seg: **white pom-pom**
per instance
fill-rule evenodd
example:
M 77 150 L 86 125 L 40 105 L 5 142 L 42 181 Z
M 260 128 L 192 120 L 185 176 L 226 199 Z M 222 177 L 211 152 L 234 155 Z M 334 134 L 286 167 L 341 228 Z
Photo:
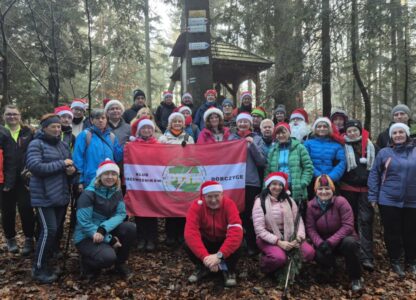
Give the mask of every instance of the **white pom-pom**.
M 197 203 L 198 205 L 202 205 L 203 203 L 203 201 L 202 200 L 198 200 Z
M 136 139 L 136 137 L 134 136 L 130 136 L 129 139 L 131 142 L 135 141 Z
M 361 157 L 359 161 L 360 161 L 361 164 L 366 164 L 367 162 L 367 158 L 363 157 Z
M 286 194 L 290 196 L 291 194 L 290 190 L 288 190 L 287 189 Z

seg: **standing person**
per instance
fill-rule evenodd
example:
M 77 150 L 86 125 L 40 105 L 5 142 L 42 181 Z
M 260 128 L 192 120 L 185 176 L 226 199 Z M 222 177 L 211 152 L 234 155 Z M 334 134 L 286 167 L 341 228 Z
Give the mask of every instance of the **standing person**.
M 286 123 L 282 122 L 282 123 L 277 124 L 274 130 L 274 134 L 276 137 L 276 142 L 273 148 L 270 150 L 267 161 L 267 167 L 265 173 L 266 176 L 273 172 L 283 172 L 288 174 L 288 183 L 292 196 L 295 201 L 298 201 L 308 196 L 307 188 L 312 179 L 313 173 L 313 165 L 308 152 L 303 144 L 296 139 L 290 137 L 290 126 Z
M 260 127 L 261 121 L 265 119 L 266 117 L 266 112 L 263 107 L 257 107 L 252 110 L 251 114 L 253 118 L 253 133 L 258 134 L 256 135 L 261 135 L 261 131 Z
M 302 108 L 296 108 L 292 113 L 290 117 L 290 121 L 289 126 L 290 124 L 291 137 L 295 138 L 302 143 L 304 142 L 304 141 L 308 136 L 311 132 L 311 130 L 308 124 L 309 122 L 308 115 L 306 111 Z
M 284 104 L 278 104 L 274 111 L 273 118 L 273 122 L 276 124 L 282 122 L 284 122 L 289 123 L 289 119 L 288 121 L 286 114 L 286 108 Z
M 230 129 L 224 126 L 223 112 L 219 109 L 214 107 L 210 107 L 212 108 L 207 109 L 204 115 L 205 128 L 203 128 L 198 138 L 197 144 L 203 144 L 227 141 L 230 135 Z
M 200 188 L 200 198 L 193 202 L 187 213 L 185 231 L 186 250 L 190 259 L 196 266 L 196 271 L 187 279 L 191 283 L 196 283 L 211 272 L 217 272 L 222 271 L 224 276 L 224 286 L 229 287 L 236 286 L 236 268 L 240 255 L 239 250 L 243 236 L 243 231 L 237 207 L 234 201 L 223 194 L 223 188 L 218 182 L 212 181 L 205 181 Z
M 177 108 L 177 112 L 179 112 L 183 114 L 185 118 L 185 131 L 195 140 L 193 141 L 197 141 L 198 137 L 200 133 L 198 126 L 193 123 L 192 114 L 192 109 L 187 106 L 181 106 Z
M 334 124 L 337 130 L 341 136 L 345 135 L 345 125 L 349 118 L 347 112 L 341 109 L 334 109 L 331 114 L 330 117 L 331 122 Z
M 203 117 L 206 110 L 211 107 L 218 107 L 216 103 L 217 93 L 217 91 L 213 89 L 210 89 L 205 92 L 204 96 L 206 100 L 206 102 L 199 107 L 195 114 L 194 122 L 199 128 L 201 131 L 204 127 L 205 129 L 205 124 L 204 119 Z
M 181 104 L 182 106 L 186 106 L 190 108 L 191 110 L 191 116 L 194 117 L 196 109 L 193 103 L 193 98 L 191 94 L 187 92 L 183 94 L 181 100 Z
M 258 168 L 265 167 L 266 159 L 261 148 L 261 137 L 252 133 L 252 118 L 250 114 L 246 113 L 240 113 L 236 119 L 238 132 L 230 135 L 229 140 L 236 140 L 245 139 L 247 143 L 246 181 L 245 184 L 245 209 L 241 216 L 245 233 L 245 237 L 248 254 L 251 256 L 257 253 L 256 239 L 251 216 L 252 216 L 252 209 L 256 195 L 261 191 L 261 182 L 259 177 Z
M 137 120 L 143 117 L 147 117 L 154 123 L 155 127 L 155 137 L 158 138 L 163 135 L 163 134 L 159 127 L 156 125 L 155 118 L 151 110 L 147 107 L 142 107 L 137 113 L 136 117 L 132 119 L 131 123 L 129 124 L 131 125 Z
M 155 119 L 156 123 L 163 133 L 167 130 L 168 123 L 168 119 L 169 117 L 175 109 L 176 107 L 174 103 L 173 102 L 173 93 L 170 91 L 164 91 L 163 94 L 163 100 L 159 106 L 158 107 L 155 114 Z
M 348 120 L 345 125 L 345 146 L 344 146 L 346 157 L 346 171 L 340 181 L 340 194 L 347 199 L 352 208 L 354 215 L 354 227 L 360 238 L 360 258 L 363 268 L 370 271 L 374 271 L 373 236 L 373 230 L 374 210 L 368 200 L 368 189 L 367 182 L 370 171 L 374 163 L 376 154 L 376 150 L 373 144 L 369 138 L 369 133 L 362 126 L 361 122 L 357 120 Z
M 354 230 L 354 219 L 352 209 L 348 202 L 344 197 L 334 195 L 335 190 L 335 186 L 330 177 L 324 174 L 320 176 L 316 179 L 314 187 L 316 196 L 308 203 L 306 218 L 306 230 L 315 248 L 316 252 L 315 258 L 319 265 L 329 269 L 329 274 L 334 276 L 334 269 L 336 265 L 335 255 L 339 254 L 345 257 L 346 269 L 352 283 L 352 291 L 357 292 L 362 289 L 361 274 L 362 274 L 359 256 L 359 243 L 358 238 Z
M 267 158 L 270 151 L 273 147 L 275 143 L 275 140 L 273 136 L 274 124 L 272 120 L 270 119 L 264 119 L 260 124 L 261 135 L 263 143 L 262 145 L 262 149 L 264 153 L 264 156 Z
M 118 163 L 122 161 L 123 153 L 123 149 L 119 144 L 117 138 L 107 125 L 107 118 L 103 109 L 94 109 L 91 113 L 92 122 L 93 124 L 91 128 L 85 130 L 77 137 L 73 154 L 74 163 L 79 173 L 79 190 L 82 191 L 84 187 L 87 187 L 94 177 L 99 164 L 107 158 L 115 161 Z
M 252 213 L 253 221 L 257 239 L 257 244 L 262 253 L 260 260 L 260 268 L 263 273 L 273 273 L 285 266 L 288 260 L 287 252 L 294 248 L 299 248 L 304 261 L 310 261 L 314 258 L 315 252 L 313 247 L 306 242 L 305 230 L 302 218 L 300 218 L 297 232 L 295 232 L 295 222 L 298 212 L 298 208 L 296 202 L 288 196 L 288 174 L 281 172 L 273 172 L 268 175 L 264 183 L 265 187 L 255 201 Z
M 176 144 L 184 146 L 189 143 L 190 144 L 194 144 L 194 139 L 185 132 L 185 118 L 182 114 L 178 112 L 174 112 L 169 116 L 168 121 L 168 126 L 166 131 L 164 135 L 159 138 L 159 143 L 170 144 Z M 183 242 L 183 238 L 185 222 L 185 218 L 181 217 L 171 217 L 166 219 L 165 225 L 166 235 L 166 240 L 165 242 L 167 246 L 173 246 L 176 244 L 180 244 Z
M 392 109 L 391 113 L 391 117 L 392 121 L 389 125 L 389 127 L 379 134 L 376 144 L 381 149 L 389 146 L 389 142 L 391 141 L 389 133 L 390 127 L 395 123 L 401 123 L 406 124 L 409 128 L 410 134 L 410 138 L 416 138 L 416 123 L 411 119 L 412 115 L 411 111 L 407 105 L 403 104 L 398 104 Z
M 401 277 L 405 275 L 404 270 L 400 262 L 403 251 L 404 253 L 405 262 L 411 274 L 416 275 L 416 236 L 414 230 L 416 227 L 416 186 L 415 182 L 416 174 L 416 150 L 415 145 L 410 138 L 410 129 L 406 124 L 400 123 L 394 123 L 389 129 L 392 146 L 381 149 L 376 158 L 368 179 L 369 195 L 369 200 L 374 207 L 378 203 L 382 222 L 384 229 L 384 239 L 391 264 L 392 270 Z
M 75 137 L 72 132 L 72 128 L 73 114 L 69 106 L 62 106 L 60 107 L 55 108 L 54 113 L 58 116 L 60 117 L 61 123 L 61 130 L 62 132 L 61 137 L 62 141 L 66 142 L 71 150 L 73 149 L 75 141 Z
M 222 109 L 224 116 L 224 126 L 228 128 L 229 128 L 231 133 L 235 133 L 237 131 L 236 120 L 235 116 L 233 114 L 233 101 L 230 99 L 227 98 L 223 100 L 222 105 Z
M 34 250 L 34 235 L 35 219 L 33 209 L 30 203 L 30 196 L 28 191 L 26 177 L 21 175 L 26 166 L 26 155 L 28 146 L 34 135 L 33 130 L 29 127 L 22 124 L 20 111 L 15 105 L 6 105 L 3 116 L 5 123 L 6 135 L 4 153 L 4 179 L 3 196 L 1 208 L 1 215 L 2 225 L 7 245 L 7 250 L 12 253 L 18 253 L 19 249 L 16 242 L 16 231 L 15 227 L 16 217 L 16 206 L 17 204 L 25 240 L 22 251 L 22 255 L 29 255 Z
M 138 250 L 145 250 L 149 252 L 153 251 L 157 248 L 158 238 L 158 225 L 157 218 L 151 217 L 141 217 L 135 216 L 136 230 L 137 237 L 138 241 Z M 145 116 L 137 120 L 132 124 L 131 129 L 131 143 L 126 144 L 125 148 L 131 147 L 135 147 L 139 144 L 151 144 L 158 143 L 158 139 L 154 137 L 155 130 L 155 126 L 152 120 Z
M 124 146 L 130 135 L 130 125 L 123 120 L 122 115 L 125 110 L 124 106 L 119 100 L 113 99 L 109 101 L 105 106 L 104 110 L 107 116 L 109 126 L 117 138 L 121 146 Z
M 87 104 L 85 103 L 85 99 L 77 98 L 75 98 L 71 104 L 71 112 L 73 113 L 72 126 L 72 133 L 76 138 L 81 131 L 91 126 L 89 119 L 85 117 L 86 110 L 87 108 Z
M 126 264 L 131 246 L 134 244 L 135 227 L 133 223 L 126 221 L 126 210 L 121 190 L 120 177 L 120 170 L 116 163 L 108 159 L 100 163 L 96 173 L 96 177 L 84 191 L 79 198 L 77 205 L 77 221 L 74 236 L 74 242 L 81 255 L 81 271 L 83 276 L 90 277 L 98 274 L 100 269 L 110 267 L 115 264 L 114 271 L 127 279 L 131 278 L 132 274 L 130 269 Z
M 240 96 L 240 107 L 234 109 L 234 116 L 236 116 L 241 113 L 244 112 L 251 114 L 252 110 L 252 106 L 253 98 L 252 93 L 248 91 L 244 91 L 246 92 L 242 92 Z
M 133 118 L 135 118 L 138 112 L 141 108 L 146 107 L 146 97 L 145 93 L 141 90 L 137 89 L 133 91 L 133 105 L 123 113 L 122 117 L 127 124 L 130 124 Z
M 26 161 L 28 170 L 32 173 L 30 180 L 30 187 L 31 205 L 36 209 L 40 226 L 40 233 L 33 262 L 32 275 L 33 279 L 42 283 L 50 283 L 57 280 L 57 274 L 48 267 L 48 263 L 55 242 L 57 230 L 65 214 L 66 207 L 70 199 L 69 186 L 70 176 L 74 175 L 76 171 L 71 156 L 70 150 L 67 144 L 61 141 L 61 125 L 59 117 L 54 114 L 47 114 L 42 117 L 40 123 L 41 129 L 36 135 L 33 141 L 29 144 Z

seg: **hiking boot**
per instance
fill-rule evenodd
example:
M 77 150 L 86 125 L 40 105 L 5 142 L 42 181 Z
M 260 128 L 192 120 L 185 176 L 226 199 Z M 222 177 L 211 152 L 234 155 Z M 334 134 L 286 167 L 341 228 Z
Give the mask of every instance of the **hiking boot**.
M 116 273 L 127 280 L 133 277 L 133 273 L 132 272 L 126 263 L 122 263 L 120 264 L 116 264 L 114 269 Z
M 401 265 L 400 264 L 399 260 L 392 260 L 391 263 L 391 267 L 393 272 L 397 274 L 401 278 L 405 276 L 405 273 Z
M 209 269 L 208 269 L 204 266 L 198 266 L 194 272 L 188 277 L 188 282 L 191 283 L 196 283 L 198 282 L 205 277 L 210 273 Z
M 19 252 L 19 248 L 17 246 L 16 239 L 14 238 L 9 238 L 11 239 L 7 239 L 6 244 L 7 244 L 7 248 L 8 252 L 13 253 L 17 253 Z
M 31 254 L 34 250 L 34 242 L 32 237 L 26 237 L 25 240 L 24 245 L 22 251 L 22 256 L 27 256 Z
M 32 279 L 42 284 L 48 284 L 52 283 L 57 280 L 58 276 L 49 270 L 45 268 L 38 268 L 34 267 L 33 269 L 32 267 Z
M 366 271 L 373 272 L 374 270 L 374 265 L 372 261 L 370 260 L 365 260 L 363 261 L 362 262 L 362 266 Z
M 151 252 L 155 251 L 156 247 L 156 243 L 154 241 L 150 240 L 148 240 L 145 248 L 147 250 L 145 251 Z
M 146 243 L 147 242 L 143 239 L 140 239 L 138 240 L 137 249 L 141 251 L 145 249 Z
M 236 278 L 236 274 L 232 272 L 223 272 L 224 278 L 224 283 L 225 287 L 232 287 L 236 286 L 237 283 Z
M 357 280 L 352 280 L 352 291 L 354 292 L 358 292 L 363 289 L 362 283 L 360 279 L 355 279 Z
M 176 241 L 174 237 L 167 237 L 165 241 L 166 246 L 171 247 L 175 245 Z

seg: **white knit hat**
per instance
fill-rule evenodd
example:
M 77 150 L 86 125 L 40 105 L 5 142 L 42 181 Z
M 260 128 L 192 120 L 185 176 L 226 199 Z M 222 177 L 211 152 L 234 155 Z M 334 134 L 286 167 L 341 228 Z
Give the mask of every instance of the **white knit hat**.
M 173 120 L 174 118 L 178 117 L 182 119 L 185 124 L 185 118 L 183 114 L 179 112 L 173 112 L 168 118 L 168 123 L 170 124 Z
M 111 106 L 116 105 L 120 106 L 122 110 L 123 113 L 125 111 L 125 107 L 124 106 L 119 100 L 113 99 L 106 103 L 104 110 L 106 114 L 107 113 Z
M 407 136 L 409 137 L 410 135 L 410 130 L 408 126 L 406 124 L 402 123 L 395 123 L 391 125 L 389 130 L 389 134 L 390 138 L 392 138 L 392 134 L 394 129 L 400 128 L 404 130 L 405 131 Z
M 316 126 L 320 123 L 322 122 L 327 124 L 330 132 L 332 132 L 332 124 L 329 118 L 325 117 L 319 117 L 321 118 L 317 118 L 313 124 L 312 128 L 314 129 L 312 130 L 316 130 Z
M 219 115 L 222 120 L 224 118 L 223 113 L 221 110 L 215 107 L 211 107 L 209 108 L 208 108 L 205 112 L 203 116 L 205 122 L 207 122 L 207 120 L 211 114 L 215 114 Z
M 240 120 L 244 119 L 248 120 L 251 124 L 253 123 L 253 119 L 251 115 L 249 113 L 243 112 L 239 114 L 238 115 L 236 118 L 236 122 L 240 121 Z
M 75 100 L 75 102 L 74 100 L 71 104 L 71 109 L 76 108 L 80 108 L 85 111 L 86 109 L 86 104 L 84 102 Z
M 98 167 L 97 171 L 96 172 L 96 177 L 97 177 L 101 176 L 104 172 L 110 171 L 113 171 L 120 175 L 120 170 L 116 163 L 110 159 L 108 158 L 106 158 Z

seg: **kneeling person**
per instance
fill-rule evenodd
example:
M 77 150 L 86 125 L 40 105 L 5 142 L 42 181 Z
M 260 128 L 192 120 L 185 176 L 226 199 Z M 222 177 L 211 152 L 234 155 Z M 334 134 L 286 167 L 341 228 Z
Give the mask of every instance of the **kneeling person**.
M 84 191 L 78 200 L 77 207 L 77 221 L 74 238 L 75 244 L 81 255 L 81 263 L 82 275 L 89 277 L 97 274 L 103 268 L 108 268 L 115 264 L 115 271 L 124 277 L 128 278 L 132 275 L 126 264 L 128 257 L 130 248 L 134 242 L 136 233 L 136 229 L 134 224 L 129 222 L 125 222 L 126 216 L 126 210 L 122 195 L 119 176 L 120 172 L 119 168 L 116 163 L 107 159 L 99 165 L 96 173 L 96 177 Z
M 210 272 L 215 272 L 222 271 L 224 275 L 224 282 L 227 287 L 236 286 L 236 279 L 235 268 L 240 255 L 239 249 L 242 241 L 243 235 L 242 223 L 239 214 L 238 210 L 233 200 L 223 195 L 223 188 L 218 182 L 212 181 L 207 181 L 202 184 L 200 189 L 201 199 L 194 202 L 188 211 L 186 219 L 185 232 L 185 239 L 189 256 L 191 260 L 197 267 L 196 271 L 188 278 L 189 282 L 194 283 L 201 279 Z

